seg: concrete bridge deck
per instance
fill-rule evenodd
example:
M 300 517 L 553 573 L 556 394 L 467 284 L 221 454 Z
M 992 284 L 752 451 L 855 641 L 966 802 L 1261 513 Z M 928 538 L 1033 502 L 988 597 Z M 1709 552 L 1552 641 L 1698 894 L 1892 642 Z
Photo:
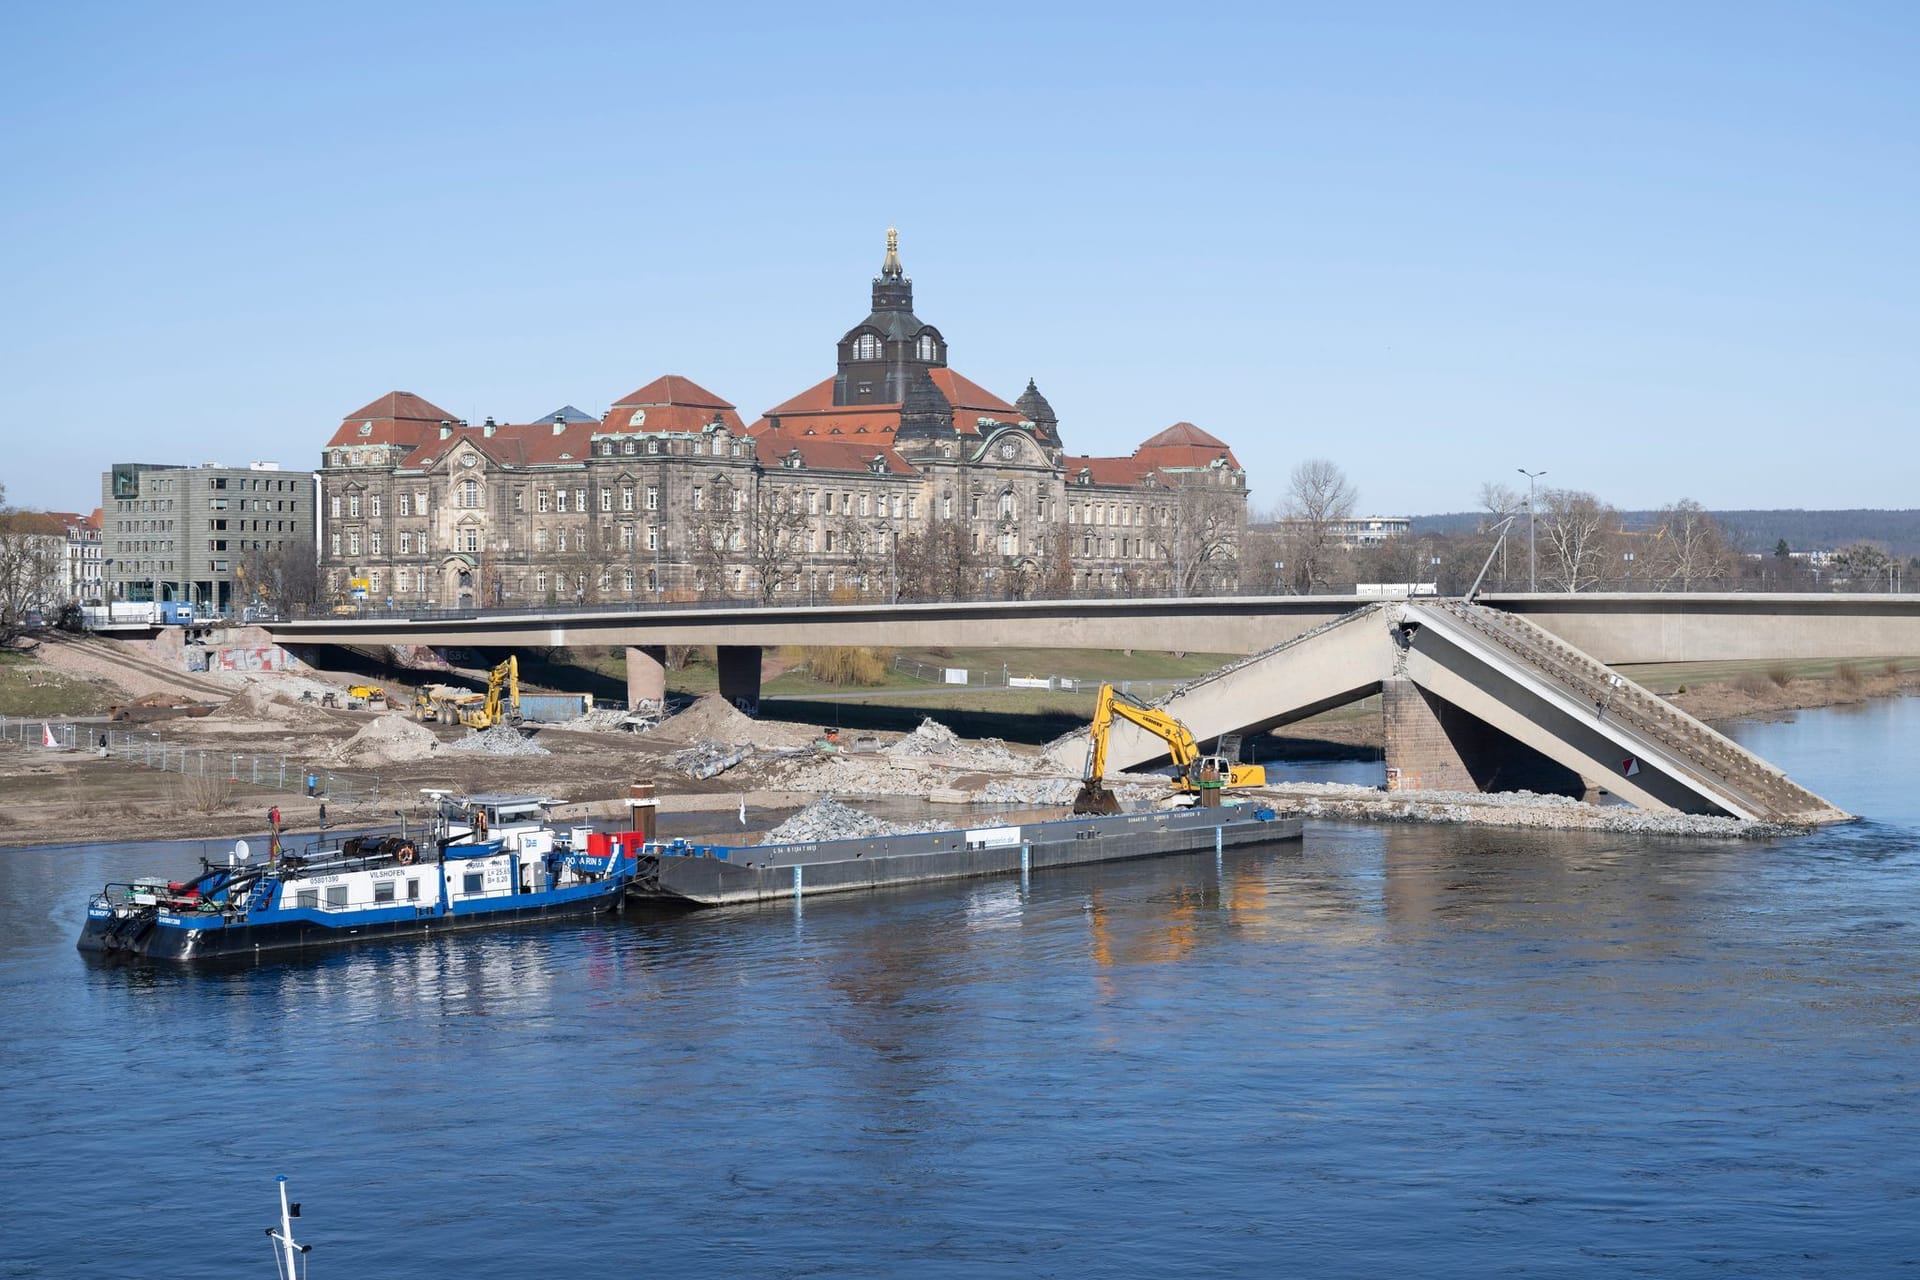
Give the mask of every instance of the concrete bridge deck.
M 630 702 L 658 699 L 665 688 L 661 659 L 667 645 L 711 645 L 718 648 L 722 691 L 732 698 L 758 699 L 759 650 L 767 645 L 1119 649 L 1256 654 L 1379 603 L 1352 595 L 1105 600 L 1064 600 L 692 607 L 517 612 L 507 611 L 339 616 L 262 624 L 283 644 L 367 646 L 406 645 L 516 648 L 619 646 L 628 650 Z M 1869 659 L 1920 656 L 1920 595 L 1748 594 L 1537 594 L 1484 596 L 1480 604 L 1519 616 L 1608 665 L 1733 660 Z

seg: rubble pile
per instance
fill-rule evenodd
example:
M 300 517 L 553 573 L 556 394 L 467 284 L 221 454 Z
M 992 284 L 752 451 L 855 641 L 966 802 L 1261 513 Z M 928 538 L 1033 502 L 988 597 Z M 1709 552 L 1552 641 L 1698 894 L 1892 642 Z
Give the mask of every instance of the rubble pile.
M 738 764 L 748 756 L 749 748 L 739 746 L 728 746 L 713 742 L 701 742 L 668 758 L 668 765 L 695 780 L 702 780 L 716 776 Z
M 548 756 L 552 752 L 534 740 L 523 736 L 511 726 L 499 725 L 485 730 L 471 732 L 451 745 L 450 750 L 498 756 Z
M 830 798 L 824 798 L 807 806 L 764 835 L 761 845 L 805 843 L 911 834 L 949 829 L 950 824 L 935 822 L 908 824 L 889 823 Z
M 351 738 L 328 753 L 327 758 L 331 763 L 353 767 L 370 767 L 414 762 L 426 758 L 441 750 L 441 744 L 431 731 L 401 716 L 381 715 L 369 722 Z
M 1074 800 L 1082 785 L 1079 779 L 1043 778 L 1025 779 L 993 779 L 978 795 L 977 800 L 986 804 L 1042 806 L 1066 805 Z
M 1009 769 L 1021 767 L 1022 762 L 998 740 L 988 739 L 970 743 L 962 739 L 948 727 L 930 718 L 925 718 L 914 731 L 883 750 L 883 754 L 896 759 L 922 757 L 939 757 L 970 768 L 989 769 Z

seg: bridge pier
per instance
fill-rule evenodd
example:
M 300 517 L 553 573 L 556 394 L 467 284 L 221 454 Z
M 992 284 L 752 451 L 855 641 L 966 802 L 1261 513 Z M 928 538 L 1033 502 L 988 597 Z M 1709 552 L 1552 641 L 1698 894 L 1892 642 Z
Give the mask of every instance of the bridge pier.
M 637 710 L 647 707 L 660 708 L 665 702 L 665 646 L 626 646 L 627 700 L 630 709 Z
M 1405 678 L 1396 676 L 1382 681 L 1383 737 L 1388 790 L 1436 790 L 1483 792 L 1523 790 L 1581 798 L 1588 789 L 1580 775 Z
M 749 714 L 756 714 L 761 691 L 762 647 L 757 645 L 719 645 L 717 651 L 719 694 Z

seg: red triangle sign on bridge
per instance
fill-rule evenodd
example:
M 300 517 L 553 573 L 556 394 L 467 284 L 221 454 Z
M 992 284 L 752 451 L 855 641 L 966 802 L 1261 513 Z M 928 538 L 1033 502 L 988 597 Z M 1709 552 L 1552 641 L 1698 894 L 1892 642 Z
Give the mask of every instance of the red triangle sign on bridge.
M 1640 771 L 1639 764 L 1635 757 L 1626 757 L 1621 762 L 1621 771 L 1624 776 L 1634 776 Z

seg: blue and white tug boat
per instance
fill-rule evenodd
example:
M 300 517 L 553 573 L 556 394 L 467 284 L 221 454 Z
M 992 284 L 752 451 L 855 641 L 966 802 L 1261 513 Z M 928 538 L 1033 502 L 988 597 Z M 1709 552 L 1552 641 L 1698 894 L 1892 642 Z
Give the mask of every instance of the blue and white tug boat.
M 457 800 L 445 792 L 430 792 L 436 814 L 426 833 L 352 836 L 335 847 L 282 852 L 255 861 L 245 841 L 238 841 L 224 866 L 203 858 L 199 873 L 185 880 L 153 878 L 110 884 L 90 899 L 78 946 L 81 951 L 175 961 L 248 956 L 383 938 L 418 937 L 503 923 L 616 911 L 634 874 L 638 848 L 628 849 L 620 836 L 599 836 L 582 826 L 558 831 L 545 822 L 545 799 L 534 796 L 490 795 Z

